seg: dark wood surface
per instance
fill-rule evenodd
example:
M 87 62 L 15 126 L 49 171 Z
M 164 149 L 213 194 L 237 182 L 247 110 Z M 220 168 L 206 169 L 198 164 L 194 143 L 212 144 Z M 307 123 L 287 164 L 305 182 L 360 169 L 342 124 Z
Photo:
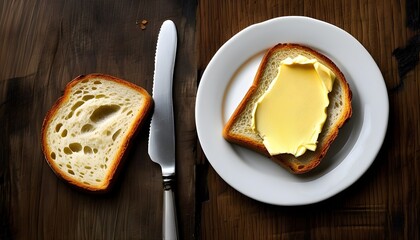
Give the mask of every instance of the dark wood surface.
M 93 195 L 74 190 L 55 176 L 43 158 L 40 146 L 40 129 L 45 113 L 62 93 L 65 84 L 78 75 L 97 72 L 113 75 L 136 83 L 151 92 L 154 66 L 153 62 L 157 33 L 164 19 L 172 19 L 178 28 L 178 49 L 174 81 L 174 92 L 177 150 L 177 187 L 176 196 L 181 239 L 419 239 L 420 211 L 420 98 L 419 65 L 407 74 L 402 85 L 397 70 L 397 62 L 391 54 L 395 48 L 404 46 L 416 32 L 406 27 L 406 1 L 359 0 L 341 1 L 326 0 L 268 1 L 241 0 L 231 1 L 157 1 L 125 0 L 121 1 L 7 0 L 0 3 L 0 239 L 161 239 L 162 194 L 160 168 L 150 161 L 147 152 L 148 122 L 138 133 L 116 184 L 109 194 Z M 196 92 L 201 75 L 214 54 L 225 41 L 247 26 L 272 18 L 286 15 L 305 15 L 329 22 L 347 31 L 360 41 L 371 54 L 383 74 L 388 91 L 390 108 L 389 125 L 385 141 L 372 166 L 357 182 L 344 191 L 325 201 L 307 206 L 291 207 L 273 206 L 258 202 L 239 193 L 222 180 L 208 162 L 200 147 L 195 128 L 194 115 Z M 149 20 L 144 31 L 135 23 L 144 19 Z
M 91 1 L 0 1 L 0 36 L 1 146 L 0 184 L 1 194 L 1 238 L 34 239 L 161 239 L 162 197 L 162 180 L 159 166 L 151 162 L 147 153 L 148 121 L 140 130 L 127 157 L 125 164 L 116 184 L 110 193 L 97 196 L 76 191 L 57 178 L 46 163 L 40 150 L 40 129 L 46 112 L 61 94 L 66 84 L 78 75 L 97 72 L 109 74 L 125 79 L 145 88 L 151 93 L 153 79 L 155 48 L 160 25 L 168 18 L 174 21 L 178 29 L 178 48 L 174 84 L 174 93 L 178 168 L 177 187 L 177 199 L 179 211 L 180 233 L 184 239 L 194 237 L 195 207 L 194 163 L 197 141 L 194 126 L 194 106 L 196 87 L 195 53 L 193 48 L 195 40 L 195 18 L 196 4 L 192 1 Z M 149 21 L 143 31 L 136 23 L 144 19 Z

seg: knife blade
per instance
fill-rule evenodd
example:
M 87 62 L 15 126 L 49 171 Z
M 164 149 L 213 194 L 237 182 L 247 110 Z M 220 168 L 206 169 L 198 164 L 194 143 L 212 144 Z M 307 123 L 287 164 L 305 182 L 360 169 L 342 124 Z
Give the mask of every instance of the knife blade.
M 151 121 L 148 150 L 151 160 L 159 164 L 162 170 L 163 184 L 163 188 L 164 192 L 163 197 L 163 239 L 178 239 L 177 220 L 176 216 L 174 192 L 173 190 L 175 178 L 175 132 L 173 110 L 172 88 L 173 82 L 173 73 L 175 62 L 177 43 L 177 34 L 175 25 L 171 20 L 166 20 L 162 25 L 158 36 L 155 59 L 155 66 L 152 95 L 154 102 L 154 110 Z

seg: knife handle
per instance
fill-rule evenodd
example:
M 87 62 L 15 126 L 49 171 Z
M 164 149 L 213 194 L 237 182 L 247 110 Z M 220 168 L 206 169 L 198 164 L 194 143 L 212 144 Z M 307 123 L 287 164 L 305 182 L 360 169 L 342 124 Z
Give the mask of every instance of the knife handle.
M 178 239 L 177 214 L 176 216 L 176 214 L 175 201 L 173 187 L 174 181 L 173 176 L 168 176 L 170 177 L 164 177 L 163 180 L 163 191 L 164 189 L 163 198 L 163 239 Z

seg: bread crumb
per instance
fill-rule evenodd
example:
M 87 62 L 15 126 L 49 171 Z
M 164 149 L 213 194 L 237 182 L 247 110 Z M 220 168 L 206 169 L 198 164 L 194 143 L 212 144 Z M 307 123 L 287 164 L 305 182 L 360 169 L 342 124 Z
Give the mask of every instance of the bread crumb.
M 141 30 L 145 30 L 146 28 L 147 23 L 148 25 L 148 20 L 144 19 L 140 21 L 136 21 L 136 25 L 137 25 L 139 26 Z

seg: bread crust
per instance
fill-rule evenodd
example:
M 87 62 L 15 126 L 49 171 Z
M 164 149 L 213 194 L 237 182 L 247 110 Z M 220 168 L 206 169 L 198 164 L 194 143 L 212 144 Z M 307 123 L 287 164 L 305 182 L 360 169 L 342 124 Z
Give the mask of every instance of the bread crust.
M 299 44 L 289 43 L 280 43 L 268 50 L 265 54 L 259 66 L 252 85 L 224 127 L 222 134 L 227 141 L 240 145 L 261 153 L 286 168 L 291 172 L 295 174 L 300 174 L 305 173 L 315 168 L 319 164 L 326 154 L 330 146 L 337 136 L 340 129 L 343 125 L 352 115 L 352 105 L 351 107 L 352 94 L 349 85 L 340 69 L 327 57 L 313 49 Z M 271 156 L 265 147 L 262 141 L 256 141 L 256 140 L 241 134 L 232 133 L 232 126 L 236 123 L 247 106 L 250 100 L 256 92 L 269 59 L 278 51 L 290 51 L 305 52 L 315 57 L 326 66 L 332 70 L 336 76 L 336 80 L 334 84 L 340 84 L 344 96 L 342 113 L 337 121 L 335 121 L 333 129 L 327 132 L 321 145 L 318 145 L 313 157 L 308 161 L 303 162 L 299 160 L 305 158 L 305 155 L 309 154 L 309 150 L 304 154 L 297 158 L 290 154 L 280 154 L 275 156 Z
M 97 73 L 85 75 L 80 75 L 68 83 L 65 88 L 63 94 L 53 105 L 46 115 L 43 122 L 41 132 L 41 147 L 48 165 L 58 177 L 75 187 L 82 190 L 86 190 L 90 192 L 105 192 L 109 190 L 120 167 L 125 153 L 133 137 L 137 130 L 142 124 L 149 113 L 153 105 L 153 100 L 149 93 L 144 89 L 136 85 L 125 80 L 114 77 L 109 75 Z M 110 161 L 114 164 L 108 166 L 109 168 L 105 177 L 106 178 L 102 185 L 98 186 L 94 186 L 88 185 L 67 176 L 68 175 L 63 174 L 49 154 L 50 150 L 47 141 L 47 129 L 52 120 L 56 115 L 57 112 L 64 103 L 69 100 L 72 88 L 81 81 L 93 79 L 98 79 L 112 81 L 132 89 L 144 96 L 145 102 L 144 111 L 140 111 L 132 125 L 126 136 L 115 157 L 114 161 Z

